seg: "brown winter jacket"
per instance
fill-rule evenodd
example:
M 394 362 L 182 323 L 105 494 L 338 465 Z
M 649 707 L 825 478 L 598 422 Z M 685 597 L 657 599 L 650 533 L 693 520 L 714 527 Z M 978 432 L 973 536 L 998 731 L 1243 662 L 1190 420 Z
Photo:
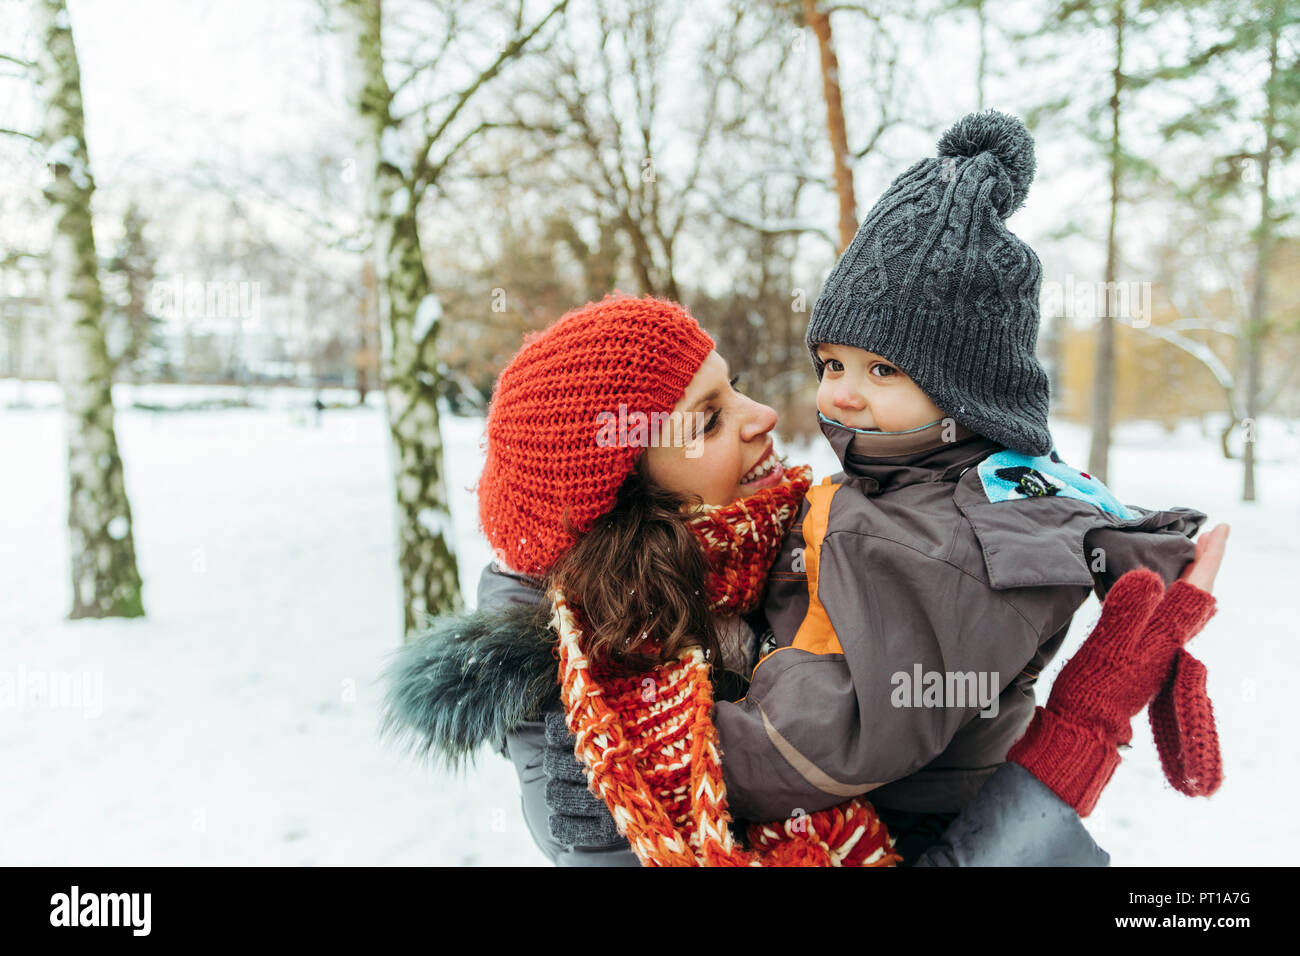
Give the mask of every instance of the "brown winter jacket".
M 1192 537 L 1207 516 L 1189 508 L 1153 512 L 1127 505 L 1127 520 L 1093 502 L 1058 493 L 1065 487 L 1028 467 L 1000 473 L 1026 477 L 1009 500 L 992 500 L 977 465 L 1006 448 L 945 421 L 908 434 L 867 434 L 824 419 L 821 426 L 845 469 L 811 490 L 770 574 L 765 610 L 776 650 L 765 650 L 743 700 L 716 704 L 728 796 L 735 815 L 753 820 L 779 819 L 832 806 L 864 791 L 878 808 L 931 812 L 961 810 L 997 768 L 1033 714 L 1033 681 L 1060 648 L 1074 613 L 1094 587 L 1100 599 L 1123 572 L 1144 564 L 1171 582 L 1193 556 Z

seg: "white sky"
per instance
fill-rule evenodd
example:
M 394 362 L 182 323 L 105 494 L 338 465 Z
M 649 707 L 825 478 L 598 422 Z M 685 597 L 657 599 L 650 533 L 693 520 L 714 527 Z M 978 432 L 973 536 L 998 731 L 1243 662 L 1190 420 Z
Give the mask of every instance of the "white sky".
M 185 180 L 197 163 L 256 168 L 258 155 L 286 151 L 332 134 L 345 114 L 336 38 L 324 32 L 320 0 L 70 0 L 82 69 L 90 151 L 102 203 L 120 208 L 124 191 L 146 184 Z M 910 31 L 902 87 L 914 110 L 915 129 L 902 129 L 887 139 L 888 161 L 855 172 L 860 215 L 864 215 L 891 178 L 916 159 L 930 154 L 942 128 L 976 106 L 974 20 L 965 13 L 942 17 L 929 32 Z M 1035 245 L 1051 273 L 1065 267 L 1084 272 L 1100 269 L 1100 244 L 1081 239 L 1049 247 L 1044 238 L 1070 214 L 1102 226 L 1107 195 L 1104 164 L 1080 141 L 1056 130 L 1038 136 L 1039 173 L 1026 207 L 1011 220 L 1010 227 Z M 1063 81 L 1080 89 L 1102 80 L 1104 45 L 1083 35 L 1048 68 L 1019 67 L 1005 42 L 991 52 L 991 67 L 1005 72 L 990 79 L 987 105 L 1019 113 L 1038 100 L 1050 83 Z M 852 26 L 837 13 L 838 52 L 851 125 L 855 76 L 864 73 L 860 52 L 847 40 Z M 1149 117 L 1135 116 L 1125 132 L 1150 139 L 1154 125 Z M 998 15 L 1012 21 L 1028 5 L 1016 0 Z M 1142 211 L 1128 214 L 1143 220 L 1140 235 L 1157 225 Z M 1138 56 L 1151 56 L 1155 48 L 1137 43 Z M 827 225 L 833 224 L 833 206 L 827 198 Z M 815 43 L 808 37 L 809 56 L 815 57 Z
M 160 168 L 180 166 L 189 160 L 281 147 L 310 133 L 316 125 L 310 113 L 311 90 L 329 89 L 338 78 L 324 58 L 333 53 L 333 39 L 317 31 L 319 17 L 312 3 L 289 0 L 75 0 L 71 7 L 82 68 L 88 132 L 95 159 L 108 172 L 121 163 L 149 158 Z

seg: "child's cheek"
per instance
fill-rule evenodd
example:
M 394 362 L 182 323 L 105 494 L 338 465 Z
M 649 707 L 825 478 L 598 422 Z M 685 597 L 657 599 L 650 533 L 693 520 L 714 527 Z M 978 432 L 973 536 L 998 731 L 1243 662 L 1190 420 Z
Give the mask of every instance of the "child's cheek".
M 828 385 L 824 379 L 817 392 L 817 406 L 821 414 L 829 418 L 834 418 L 834 407 L 832 397 L 832 390 Z

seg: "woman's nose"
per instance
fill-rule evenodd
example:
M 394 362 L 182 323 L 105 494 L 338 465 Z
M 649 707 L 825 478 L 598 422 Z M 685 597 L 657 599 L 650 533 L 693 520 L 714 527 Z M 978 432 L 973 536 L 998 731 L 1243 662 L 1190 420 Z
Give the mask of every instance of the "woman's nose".
M 753 407 L 742 430 L 742 440 L 750 441 L 771 431 L 777 423 L 778 416 L 775 410 L 769 406 L 753 401 Z

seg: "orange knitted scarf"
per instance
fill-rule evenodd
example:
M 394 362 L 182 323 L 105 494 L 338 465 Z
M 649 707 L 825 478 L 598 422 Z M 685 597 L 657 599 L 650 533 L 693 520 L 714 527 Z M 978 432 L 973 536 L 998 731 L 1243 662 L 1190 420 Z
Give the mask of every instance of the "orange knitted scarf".
M 590 662 L 581 650 L 581 618 L 559 589 L 551 589 L 552 627 L 558 633 L 559 673 L 568 726 L 577 736 L 575 753 L 587 768 L 591 789 L 605 800 L 618 828 L 644 866 L 884 866 L 899 861 L 887 832 L 869 803 L 859 797 L 831 809 L 778 822 L 748 826 L 749 851 L 736 843 L 731 830 L 716 730 L 712 720 L 713 698 L 710 665 L 699 647 L 688 648 L 677 660 L 640 674 L 618 674 Z M 781 539 L 795 521 L 812 475 L 808 465 L 788 469 L 781 483 L 728 505 L 703 507 L 689 520 L 710 561 L 708 592 L 711 610 L 741 614 L 757 606 L 768 570 L 779 551 Z

